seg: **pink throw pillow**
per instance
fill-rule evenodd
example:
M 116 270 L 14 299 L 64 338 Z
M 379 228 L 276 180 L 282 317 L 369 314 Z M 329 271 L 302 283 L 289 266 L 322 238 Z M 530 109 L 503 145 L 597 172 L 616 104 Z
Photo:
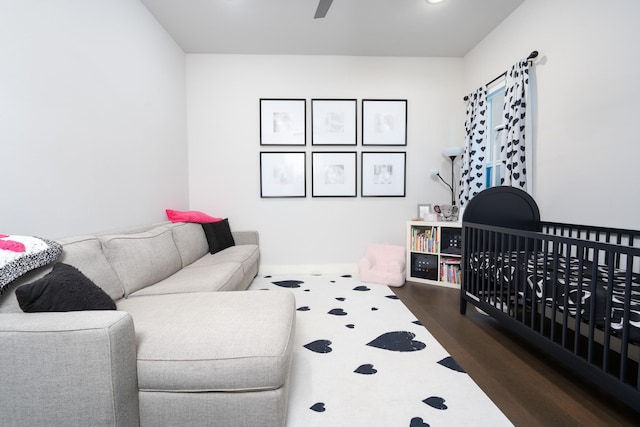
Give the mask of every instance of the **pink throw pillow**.
M 223 220 L 223 218 L 218 218 L 212 217 L 202 212 L 198 211 L 181 211 L 166 209 L 166 213 L 168 218 L 171 222 L 180 222 L 205 223 L 218 222 Z

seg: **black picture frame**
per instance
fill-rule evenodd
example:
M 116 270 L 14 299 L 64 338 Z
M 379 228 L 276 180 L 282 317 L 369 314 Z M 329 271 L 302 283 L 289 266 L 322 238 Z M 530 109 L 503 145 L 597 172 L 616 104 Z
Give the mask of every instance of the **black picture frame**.
M 302 198 L 306 197 L 306 152 L 260 152 L 260 192 L 261 198 Z
M 353 152 L 312 152 L 312 197 L 357 197 L 357 154 L 354 150 Z
M 361 154 L 361 197 L 406 197 L 406 152 L 363 152 Z
M 353 146 L 357 145 L 357 99 L 311 99 L 311 140 L 313 146 Z
M 407 146 L 407 129 L 408 103 L 406 99 L 362 99 L 362 146 Z
M 288 98 L 260 98 L 260 146 L 306 146 L 306 99 Z

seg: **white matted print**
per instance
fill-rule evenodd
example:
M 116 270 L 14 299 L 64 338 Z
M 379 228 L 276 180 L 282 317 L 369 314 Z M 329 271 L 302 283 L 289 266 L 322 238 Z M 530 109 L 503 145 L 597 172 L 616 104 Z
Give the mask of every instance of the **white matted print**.
M 357 192 L 356 175 L 356 152 L 312 152 L 312 197 L 355 197 Z
M 260 152 L 260 173 L 261 197 L 265 198 L 272 197 L 306 197 L 306 152 Z
M 361 167 L 361 196 L 366 197 L 405 197 L 406 169 L 406 152 L 362 152 Z
M 311 101 L 312 145 L 356 145 L 356 121 L 357 99 L 312 99 Z
M 363 131 L 362 129 L 362 145 L 397 146 L 407 146 L 407 100 L 382 100 L 364 99 L 362 102 Z
M 260 145 L 298 145 L 302 146 L 306 145 L 306 99 L 260 99 Z

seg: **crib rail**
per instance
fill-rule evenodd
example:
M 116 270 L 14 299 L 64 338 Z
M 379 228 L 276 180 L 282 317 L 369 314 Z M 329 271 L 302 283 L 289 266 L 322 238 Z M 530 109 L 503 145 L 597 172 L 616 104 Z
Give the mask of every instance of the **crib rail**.
M 461 309 L 463 314 L 468 302 L 487 312 L 586 378 L 595 381 L 603 388 L 640 412 L 640 378 L 638 364 L 640 357 L 640 326 L 637 312 L 640 295 L 640 235 L 637 231 L 542 222 L 542 232 L 509 229 L 488 225 L 463 222 L 463 247 Z

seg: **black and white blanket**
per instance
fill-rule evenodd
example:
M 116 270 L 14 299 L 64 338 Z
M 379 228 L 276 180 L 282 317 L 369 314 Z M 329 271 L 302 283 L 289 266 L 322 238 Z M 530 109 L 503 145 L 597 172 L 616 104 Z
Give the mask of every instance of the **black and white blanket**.
M 535 297 L 536 301 L 544 300 L 546 305 L 568 313 L 575 318 L 579 311 L 581 320 L 587 323 L 591 323 L 592 301 L 594 301 L 595 325 L 602 330 L 605 326 L 609 283 L 611 275 L 612 291 L 610 321 L 611 332 L 615 335 L 622 336 L 625 296 L 630 292 L 629 340 L 640 344 L 640 274 L 600 265 L 587 261 L 580 263 L 578 259 L 547 253 L 525 254 L 521 252 L 506 253 L 480 252 L 472 255 L 469 259 L 469 268 L 483 277 L 503 286 L 510 284 L 512 293 L 517 293 L 522 300 L 531 300 Z M 627 275 L 630 279 L 629 292 L 627 292 Z M 595 288 L 595 297 L 591 291 Z

